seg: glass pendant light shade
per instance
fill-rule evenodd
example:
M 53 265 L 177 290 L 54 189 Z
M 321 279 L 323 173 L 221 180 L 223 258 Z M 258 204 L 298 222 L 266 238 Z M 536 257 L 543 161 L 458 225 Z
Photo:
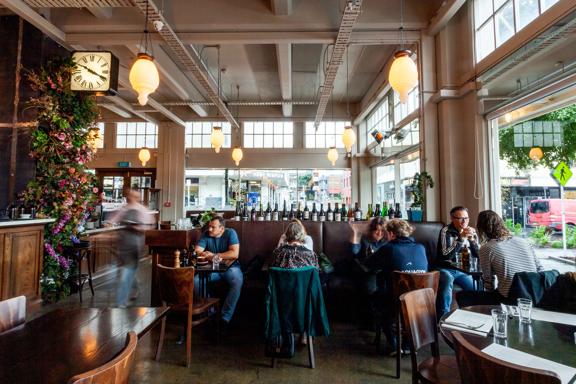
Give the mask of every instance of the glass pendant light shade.
M 146 105 L 148 101 L 148 96 L 158 88 L 159 84 L 159 74 L 156 66 L 153 60 L 153 57 L 145 53 L 138 53 L 137 58 L 130 70 L 129 76 L 129 80 L 132 87 L 138 94 L 138 101 L 140 105 Z
M 232 158 L 235 162 L 236 166 L 239 166 L 240 161 L 243 159 L 243 152 L 241 148 L 239 147 L 235 147 L 232 152 Z
M 96 152 L 98 148 L 102 148 L 103 141 L 102 138 L 99 128 L 90 128 L 88 132 L 88 143 L 93 151 Z
M 151 154 L 148 148 L 144 147 L 142 147 L 139 152 L 138 157 L 141 162 L 142 166 L 146 166 L 146 163 L 150 160 L 151 156 Z
M 530 159 L 536 162 L 542 159 L 543 155 L 543 152 L 541 148 L 539 147 L 532 147 L 529 153 L 529 155 Z
M 347 152 L 351 152 L 353 146 L 356 142 L 357 138 L 356 139 L 356 134 L 353 127 L 351 126 L 346 126 L 344 131 L 342 135 L 342 141 L 345 147 Z
M 215 125 L 212 130 L 210 141 L 212 146 L 215 150 L 216 153 L 219 153 L 221 148 L 224 143 L 225 138 L 221 127 L 216 127 Z
M 393 62 L 389 72 L 389 76 L 388 80 L 392 88 L 399 93 L 399 98 L 402 103 L 406 103 L 408 99 L 408 94 L 418 83 L 418 72 L 416 64 L 411 58 L 411 52 L 408 50 L 402 50 L 395 53 Z
M 328 150 L 327 156 L 328 160 L 332 163 L 332 166 L 335 166 L 337 159 L 338 161 L 339 156 L 338 152 L 335 147 L 330 147 L 329 152 Z

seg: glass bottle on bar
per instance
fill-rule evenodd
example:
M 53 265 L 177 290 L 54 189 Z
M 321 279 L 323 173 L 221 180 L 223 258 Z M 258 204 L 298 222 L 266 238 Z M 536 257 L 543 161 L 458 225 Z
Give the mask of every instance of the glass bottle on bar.
M 236 201 L 235 215 L 234 218 L 235 221 L 240 221 L 241 219 L 241 214 L 240 201 Z
M 368 208 L 366 216 L 366 220 L 370 220 L 373 216 L 372 204 L 370 202 L 368 205 Z M 356 203 L 355 210 L 355 212 L 358 207 L 358 203 Z M 357 222 L 356 218 L 355 219 Z
M 272 212 L 272 221 L 278 221 L 279 219 L 278 203 L 275 203 L 274 210 Z
M 242 217 L 242 221 L 249 221 L 249 214 L 246 205 L 246 203 L 243 204 Z
M 303 211 L 302 219 L 305 220 L 310 220 L 310 212 L 306 203 L 305 201 L 304 204 L 305 207 Z
M 378 202 L 375 206 L 373 217 L 380 217 L 381 215 L 380 205 Z
M 360 203 L 356 202 L 353 216 L 353 220 L 356 221 L 361 221 L 362 219 L 362 212 L 360 208 L 359 209 L 359 204 Z M 371 203 L 369 209 L 371 210 Z M 350 213 L 349 214 L 350 216 Z
M 388 216 L 389 220 L 392 220 L 394 218 L 395 212 L 393 207 L 392 204 L 391 204 L 388 211 Z
M 400 208 L 400 203 L 396 203 L 395 206 L 395 212 L 394 217 L 397 218 L 402 218 L 402 212 Z
M 253 204 L 252 207 L 250 217 L 251 215 L 251 221 L 257 221 L 257 215 L 256 208 L 256 204 Z
M 259 211 L 257 217 L 257 221 L 264 221 L 264 213 L 263 208 L 261 200 L 260 202 Z
M 284 199 L 284 204 L 282 214 L 282 220 L 284 221 L 288 221 L 289 217 L 289 213 L 287 209 L 286 199 L 285 201 Z
M 342 215 L 341 211 L 339 207 L 339 203 L 335 203 L 334 217 L 334 221 L 338 222 L 342 221 Z
M 329 201 L 328 205 L 328 209 L 326 213 L 326 221 L 334 221 L 334 212 L 333 212 L 331 207 L 331 203 Z
M 288 218 L 288 220 L 293 220 L 296 216 L 295 207 L 295 203 L 291 203 L 291 206 Z
M 385 218 L 388 216 L 388 203 L 385 201 L 384 201 L 382 206 L 382 210 L 381 215 L 384 219 Z
M 320 211 L 318 217 L 319 221 L 322 222 L 326 221 L 326 213 L 323 208 L 323 203 L 321 203 L 321 206 Z
M 270 204 L 270 202 L 268 202 L 266 211 L 265 212 L 264 220 L 267 221 L 271 221 L 272 216 L 272 212 Z
M 298 220 L 302 220 L 303 214 L 301 208 L 301 204 L 302 203 L 298 202 L 298 207 L 296 213 L 296 217 Z
M 342 204 L 341 215 L 341 221 L 345 222 L 348 221 L 348 211 L 347 211 L 345 203 Z
M 316 202 L 313 202 L 313 208 L 311 212 L 311 220 L 314 221 L 318 221 L 318 212 L 316 208 Z

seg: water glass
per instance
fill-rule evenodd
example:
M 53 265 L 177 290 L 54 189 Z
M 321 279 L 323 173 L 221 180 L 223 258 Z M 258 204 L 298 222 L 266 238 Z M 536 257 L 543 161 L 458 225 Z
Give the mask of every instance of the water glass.
M 532 301 L 533 300 L 523 298 L 519 298 L 517 301 L 518 308 L 520 317 L 520 322 L 523 323 L 529 324 L 531 323 Z
M 454 260 L 456 264 L 460 264 L 461 260 L 461 255 L 460 253 L 456 253 L 455 255 L 455 259 Z
M 478 269 L 478 259 L 475 257 L 471 257 L 470 260 L 470 270 L 473 271 L 477 271 Z
M 507 327 L 508 313 L 500 309 L 492 309 L 491 313 L 493 320 L 493 333 L 496 338 L 507 338 Z
M 214 254 L 213 258 L 212 259 L 212 267 L 213 269 L 217 269 L 218 268 L 221 261 L 221 257 L 217 254 Z

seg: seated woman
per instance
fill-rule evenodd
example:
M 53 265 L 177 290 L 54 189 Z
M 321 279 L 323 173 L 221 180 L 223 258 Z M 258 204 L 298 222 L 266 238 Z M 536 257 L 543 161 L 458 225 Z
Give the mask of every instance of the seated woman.
M 388 242 L 375 253 L 368 257 L 362 264 L 371 271 L 379 271 L 377 278 L 377 288 L 373 296 L 374 303 L 382 315 L 382 327 L 387 340 L 386 352 L 392 353 L 396 351 L 396 333 L 394 332 L 395 318 L 394 298 L 392 296 L 392 272 L 397 271 L 413 273 L 423 273 L 428 271 L 428 263 L 424 246 L 415 242 L 411 235 L 414 229 L 406 221 L 399 219 L 394 219 L 387 222 L 385 226 Z
M 296 219 L 292 219 L 291 222 L 294 222 L 299 223 L 304 231 L 305 239 L 303 243 L 305 247 L 312 251 L 314 250 L 313 245 L 313 240 L 311 236 L 307 235 L 306 231 L 303 225 L 300 220 Z M 286 233 L 282 234 L 278 242 L 277 247 L 277 248 L 287 243 L 286 237 Z
M 374 217 L 369 224 L 369 232 L 367 236 L 359 232 L 356 226 L 351 223 L 349 224 L 353 232 L 353 236 L 351 240 L 351 251 L 355 258 L 363 258 L 379 250 L 387 241 L 385 234 L 385 221 L 383 217 Z
M 285 241 L 286 242 L 274 250 L 270 266 L 272 267 L 287 268 L 291 269 L 296 268 L 300 268 L 308 266 L 313 266 L 318 269 L 319 267 L 317 255 L 305 245 L 307 235 L 303 225 L 297 220 L 293 220 L 288 226 L 284 234 Z
M 479 261 L 482 272 L 482 276 L 485 292 L 462 291 L 456 296 L 459 306 L 480 305 L 492 305 L 506 301 L 514 275 L 518 272 L 539 272 L 543 269 L 532 247 L 525 239 L 512 236 L 511 232 L 507 229 L 504 221 L 495 211 L 487 210 L 479 213 L 477 221 L 477 229 L 481 239 L 485 242 L 479 250 Z M 494 281 L 497 277 L 497 287 Z

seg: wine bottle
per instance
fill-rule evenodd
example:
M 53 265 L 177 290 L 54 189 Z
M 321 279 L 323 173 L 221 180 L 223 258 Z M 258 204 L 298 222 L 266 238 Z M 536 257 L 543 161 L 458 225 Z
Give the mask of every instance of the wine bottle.
M 265 221 L 271 221 L 272 216 L 272 212 L 270 204 L 270 202 L 268 202 L 266 211 L 265 212 Z
M 251 221 L 257 221 L 257 215 L 255 207 L 255 203 L 252 207 L 251 212 Z
M 375 206 L 375 208 L 374 212 L 373 217 L 380 217 L 381 214 L 380 205 L 378 202 Z
M 242 221 L 249 221 L 249 214 L 245 203 L 243 204 L 242 217 Z
M 331 203 L 328 203 L 328 209 L 326 213 L 326 221 L 334 221 L 334 212 L 333 212 L 331 207 Z
M 301 208 L 301 204 L 302 203 L 298 202 L 298 206 L 296 214 L 296 218 L 299 220 L 302 220 L 303 216 L 303 214 Z
M 391 204 L 388 211 L 388 216 L 389 220 L 392 220 L 394 218 L 395 212 L 393 207 L 392 204 Z
M 351 208 L 349 209 L 348 210 L 348 219 L 347 217 L 348 222 L 352 222 L 355 221 L 355 211 Z M 359 210 L 360 217 L 360 221 L 362 217 L 362 212 L 360 211 Z
M 346 207 L 346 206 L 343 202 L 341 212 L 341 221 L 345 221 L 344 222 L 348 221 L 348 213 Z
M 320 222 L 326 221 L 326 213 L 323 208 L 323 203 L 321 203 L 321 208 L 319 213 L 318 218 Z
M 236 221 L 240 221 L 241 219 L 241 215 L 240 202 L 238 201 L 237 200 L 236 204 L 234 220 Z
M 353 216 L 352 215 L 354 221 L 361 221 L 362 219 L 362 212 L 360 208 L 359 209 L 359 204 L 360 203 L 356 202 L 354 211 Z M 371 210 L 371 204 L 369 204 L 369 210 Z M 350 217 L 350 212 L 349 215 Z
M 383 203 L 381 215 L 384 219 L 385 218 L 388 216 L 388 204 L 385 200 Z
M 334 221 L 338 222 L 342 221 L 342 214 L 339 208 L 339 204 L 337 203 L 335 203 L 334 220 Z
M 313 208 L 311 212 L 311 220 L 314 221 L 318 221 L 318 212 L 316 208 L 316 204 L 317 203 L 313 202 Z
M 260 202 L 259 210 L 257 218 L 258 221 L 264 221 L 265 216 L 264 213 L 263 209 L 262 202 Z
M 306 203 L 305 201 L 304 203 L 305 207 L 303 212 L 303 216 L 302 219 L 305 220 L 310 220 L 310 212 Z
M 275 206 L 273 211 L 272 212 L 272 221 L 278 221 L 279 219 L 278 203 L 275 203 Z
M 288 220 L 293 220 L 296 216 L 295 207 L 295 203 L 291 203 L 291 206 L 288 218 Z
M 366 216 L 366 220 L 370 220 L 373 216 L 372 204 L 370 202 L 368 205 L 368 208 Z M 357 208 L 358 210 L 358 203 L 356 203 L 355 208 L 355 213 Z M 356 221 L 356 218 L 355 219 Z
M 282 220 L 284 221 L 288 221 L 289 216 L 289 212 L 288 212 L 286 204 L 286 200 L 284 200 L 284 204 L 282 214 Z
M 396 203 L 395 206 L 395 213 L 394 217 L 397 218 L 402 218 L 402 213 L 400 207 L 400 203 Z

